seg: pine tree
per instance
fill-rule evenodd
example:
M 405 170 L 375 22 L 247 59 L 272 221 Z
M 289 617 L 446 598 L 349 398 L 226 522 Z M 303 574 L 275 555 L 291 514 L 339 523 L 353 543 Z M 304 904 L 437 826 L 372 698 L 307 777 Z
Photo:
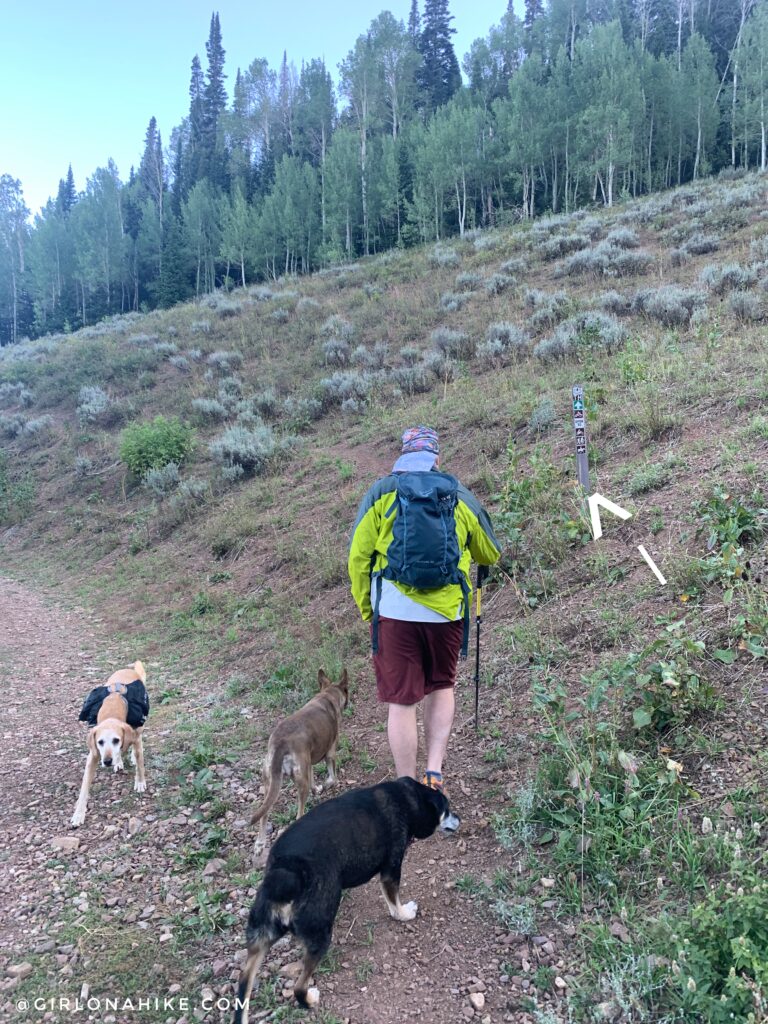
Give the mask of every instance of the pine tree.
M 158 302 L 163 307 L 168 307 L 178 302 L 184 301 L 192 295 L 191 278 L 192 261 L 181 221 L 172 216 L 164 239 L 162 264 L 157 289 Z
M 414 47 L 418 48 L 421 32 L 421 21 L 418 6 L 418 0 L 411 0 L 411 5 L 408 22 L 408 33 Z
M 190 102 L 189 118 L 191 141 L 193 145 L 198 145 L 202 142 L 205 115 L 204 94 L 204 78 L 199 58 L 197 54 L 192 58 L 190 86 L 189 88 Z
M 301 69 L 295 112 L 296 148 L 301 158 L 311 164 L 318 172 L 320 191 L 320 217 L 322 234 L 325 242 L 326 215 L 325 165 L 334 125 L 336 109 L 333 83 L 323 61 L 315 59 Z
M 162 257 L 164 220 L 165 174 L 161 138 L 154 115 L 150 120 L 145 137 L 145 146 L 138 174 L 139 206 L 143 198 L 146 206 L 142 208 L 140 221 L 144 222 L 142 237 L 145 249 L 150 247 L 150 239 L 155 242 L 152 260 L 153 264 L 152 277 L 156 279 L 162 270 Z M 138 308 L 139 275 L 137 271 L 134 278 L 135 282 L 134 308 Z M 139 240 L 139 225 L 135 231 L 128 230 L 135 243 Z M 133 262 L 138 269 L 138 255 Z M 153 263 L 157 260 L 156 269 Z
M 525 0 L 525 8 L 524 25 L 527 30 L 530 30 L 535 22 L 544 15 L 544 5 L 543 0 Z M 508 13 L 514 13 L 513 6 L 513 0 L 509 0 L 507 9 Z
M 225 52 L 223 48 L 221 31 L 218 13 L 214 13 L 211 18 L 209 38 L 206 44 L 206 53 L 208 61 L 207 80 L 205 87 L 206 117 L 215 125 L 226 106 L 227 97 L 224 85 L 224 68 Z
M 445 104 L 461 86 L 461 72 L 450 38 L 455 31 L 450 24 L 453 18 L 448 9 L 448 0 L 426 0 L 423 21 L 424 26 L 419 41 L 419 50 L 423 59 L 423 65 L 420 71 L 419 80 L 426 108 L 430 112 Z
M 279 76 L 277 99 L 277 123 L 273 139 L 275 151 L 274 156 L 274 161 L 276 165 L 283 155 L 294 155 L 295 151 L 294 136 L 294 111 L 297 89 L 295 67 L 287 62 L 287 54 L 284 50 Z
M 227 98 L 224 82 L 225 78 L 224 69 L 225 52 L 223 48 L 220 24 L 218 13 L 214 13 L 211 18 L 209 37 L 206 43 L 206 51 L 208 64 L 203 95 L 203 148 L 204 152 L 203 171 L 210 180 L 221 187 L 226 186 L 226 159 L 220 125 L 222 115 L 226 108 Z
M 57 212 L 63 215 L 68 214 L 72 209 L 77 201 L 77 197 L 71 163 L 65 179 L 60 179 L 59 184 L 56 205 Z
M 149 123 L 145 137 L 145 145 L 139 169 L 138 176 L 145 194 L 151 197 L 157 208 L 162 219 L 164 184 L 164 168 L 161 137 L 157 127 L 156 117 L 152 116 Z
M 186 197 L 190 190 L 203 175 L 204 123 L 205 119 L 204 78 L 199 58 L 196 54 L 192 60 L 189 92 L 190 102 L 188 121 L 188 134 L 181 171 L 176 180 L 176 190 L 180 197 Z
M 181 214 L 181 206 L 184 195 L 184 174 L 187 157 L 185 147 L 188 140 L 183 129 L 177 127 L 172 131 L 171 138 L 169 167 L 171 180 L 170 189 L 170 213 L 175 218 L 179 218 Z
M 234 85 L 231 115 L 227 127 L 227 136 L 229 143 L 229 154 L 228 175 L 232 188 L 232 196 L 238 187 L 248 200 L 251 196 L 250 154 L 248 144 L 246 121 L 247 117 L 247 100 L 241 71 L 238 67 Z

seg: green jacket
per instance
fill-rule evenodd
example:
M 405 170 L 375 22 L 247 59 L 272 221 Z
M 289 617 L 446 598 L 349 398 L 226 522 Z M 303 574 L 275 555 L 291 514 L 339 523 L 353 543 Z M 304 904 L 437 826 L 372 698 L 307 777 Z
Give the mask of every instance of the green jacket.
M 396 499 L 397 475 L 391 474 L 375 482 L 362 499 L 352 533 L 348 561 L 348 568 L 352 594 L 365 622 L 374 619 L 370 593 L 372 574 L 387 566 L 387 551 L 393 536 L 394 516 L 387 517 L 386 513 Z M 466 579 L 471 594 L 470 567 L 472 559 L 478 564 L 491 565 L 500 558 L 501 548 L 494 534 L 488 515 L 471 492 L 459 484 L 455 519 L 461 557 L 459 567 Z M 396 582 L 395 586 L 406 596 L 451 620 L 457 617 L 463 598 L 461 585 L 455 583 L 435 590 L 421 590 Z

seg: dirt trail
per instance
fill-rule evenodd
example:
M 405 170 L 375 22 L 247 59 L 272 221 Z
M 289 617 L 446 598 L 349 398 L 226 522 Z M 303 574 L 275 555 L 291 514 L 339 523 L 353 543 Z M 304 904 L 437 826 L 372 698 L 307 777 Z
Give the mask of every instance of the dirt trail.
M 97 617 L 42 598 L 23 585 L 0 578 L 0 663 L 4 671 L 6 694 L 0 774 L 4 810 L 0 827 L 0 1020 L 57 1022 L 70 1017 L 58 1008 L 19 1013 L 14 1003 L 20 994 L 77 998 L 84 983 L 95 997 L 175 997 L 167 1011 L 124 1009 L 114 1014 L 84 1011 L 78 1019 L 131 1024 L 185 1024 L 232 1019 L 230 1013 L 202 1009 L 203 996 L 231 1000 L 243 952 L 243 924 L 254 890 L 229 878 L 224 859 L 250 842 L 245 824 L 253 793 L 230 764 L 210 766 L 229 800 L 227 840 L 203 875 L 211 894 L 218 893 L 231 920 L 209 935 L 199 928 L 202 907 L 189 896 L 193 870 L 184 852 L 200 846 L 205 827 L 195 805 L 187 805 L 173 776 L 173 755 L 164 755 L 162 738 L 176 713 L 161 709 L 147 725 L 147 795 L 132 794 L 132 769 L 119 776 L 98 772 L 85 826 L 71 831 L 69 824 L 85 761 L 84 731 L 75 722 L 85 692 L 134 654 L 110 650 Z M 455 888 L 462 876 L 490 882 L 497 867 L 514 868 L 509 854 L 501 854 L 489 824 L 493 800 L 512 778 L 481 760 L 471 719 L 472 697 L 467 674 L 462 687 L 451 754 L 451 798 L 463 821 L 459 838 L 435 838 L 412 846 L 403 868 L 403 899 L 419 901 L 418 919 L 405 925 L 390 921 L 376 883 L 346 894 L 337 921 L 332 952 L 318 980 L 325 1019 L 353 1024 L 386 1024 L 412 1018 L 430 1024 L 474 1018 L 485 1023 L 531 1021 L 524 1004 L 529 988 L 521 962 L 557 964 L 560 942 L 553 932 L 536 938 L 534 945 L 494 924 L 487 903 Z M 345 727 L 351 743 L 374 749 L 386 742 L 377 727 L 382 714 L 374 702 L 361 702 L 360 712 Z M 299 951 L 285 943 L 273 951 L 261 976 L 264 992 L 278 980 L 276 1000 L 290 975 Z M 7 969 L 27 962 L 33 975 L 14 982 Z M 255 1019 L 271 1019 L 271 1014 L 254 998 Z M 136 959 L 135 980 L 126 980 L 125 963 Z M 56 849 L 57 839 L 76 841 L 76 849 Z M 113 992 L 116 976 L 129 991 Z M 368 785 L 380 778 L 355 779 Z
M 50 836 L 64 832 L 76 779 L 82 774 L 84 745 L 74 726 L 86 688 L 95 684 L 100 670 L 93 665 L 105 655 L 98 647 L 94 625 L 90 614 L 45 601 L 22 585 L 0 577 L 0 664 L 4 677 L 4 703 L 0 768 L 0 797 L 4 811 L 0 820 L 0 859 L 0 951 L 15 945 L 34 924 L 33 898 L 36 885 L 34 875 L 51 855 Z

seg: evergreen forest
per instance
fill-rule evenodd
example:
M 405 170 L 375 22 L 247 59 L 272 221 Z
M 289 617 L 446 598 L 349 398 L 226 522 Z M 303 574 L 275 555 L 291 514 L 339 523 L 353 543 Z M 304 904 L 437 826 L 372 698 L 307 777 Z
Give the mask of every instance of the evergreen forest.
M 768 0 L 526 0 L 522 20 L 509 8 L 460 61 L 454 50 L 449 0 L 413 0 L 407 24 L 384 10 L 357 38 L 336 70 L 313 58 L 296 67 L 285 54 L 279 69 L 258 57 L 232 76 L 226 72 L 225 39 L 218 14 L 212 13 L 204 55 L 191 57 L 188 115 L 165 136 L 153 115 L 137 147 L 138 163 L 123 181 L 110 158 L 79 188 L 69 167 L 45 207 L 31 221 L 20 180 L 0 175 L 0 346 L 47 333 L 75 330 L 111 315 L 168 306 L 215 291 L 312 271 L 386 250 L 436 241 L 480 227 L 505 226 L 546 212 L 567 213 L 585 205 L 606 205 L 718 173 L 733 174 L 766 168 Z

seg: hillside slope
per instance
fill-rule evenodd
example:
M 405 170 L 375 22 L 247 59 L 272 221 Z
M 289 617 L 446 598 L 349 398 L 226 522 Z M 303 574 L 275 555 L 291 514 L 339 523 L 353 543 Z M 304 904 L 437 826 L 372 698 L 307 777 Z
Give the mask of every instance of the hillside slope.
M 712 1019 L 716 1004 L 735 1014 L 766 1011 L 764 944 L 765 774 L 766 599 L 768 226 L 763 179 L 748 176 L 732 182 L 705 182 L 610 211 L 571 214 L 371 260 L 146 316 L 131 316 L 0 352 L 0 513 L 3 572 L 99 612 L 103 672 L 138 656 L 152 665 L 148 800 L 126 796 L 108 806 L 95 800 L 76 854 L 55 854 L 48 864 L 60 892 L 39 899 L 32 926 L 13 935 L 7 956 L 34 966 L 12 995 L 45 989 L 136 992 L 150 976 L 153 992 L 212 990 L 227 999 L 254 885 L 246 820 L 267 735 L 279 714 L 305 700 L 320 666 L 335 675 L 347 664 L 357 687 L 346 728 L 342 784 L 364 784 L 386 777 L 391 764 L 369 669 L 367 632 L 358 620 L 346 586 L 346 542 L 358 500 L 371 481 L 389 469 L 403 427 L 425 421 L 440 430 L 444 465 L 477 493 L 490 510 L 506 549 L 488 591 L 482 653 L 481 730 L 473 730 L 472 664 L 463 670 L 457 728 L 445 771 L 465 827 L 457 844 L 418 844 L 409 855 L 404 885 L 418 897 L 424 916 L 403 930 L 385 918 L 373 885 L 345 899 L 322 987 L 322 1019 L 381 1022 L 412 1016 L 436 1022 L 474 1014 L 495 1021 Z M 120 459 L 120 433 L 162 415 L 187 425 L 179 470 L 160 469 L 141 482 Z M 570 391 L 585 386 L 593 488 L 631 511 L 629 522 L 603 516 L 604 538 L 593 542 L 575 478 Z M 69 759 L 53 791 L 25 812 L 44 842 L 65 830 L 81 771 L 82 741 L 68 712 L 60 720 Z M 112 944 L 108 880 L 91 867 L 116 851 L 143 881 L 135 916 Z M 74 965 L 29 941 L 52 913 L 59 944 L 79 950 Z M 261 1008 L 270 1019 L 299 1019 L 272 981 L 260 989 Z M 669 581 L 661 587 L 637 551 L 643 544 Z M 743 935 L 753 953 L 736 955 L 729 942 Z M 728 913 L 713 915 L 711 886 Z M 119 1020 L 179 1019 L 162 1012 Z M 474 1011 L 467 995 L 479 992 L 486 1006 Z

